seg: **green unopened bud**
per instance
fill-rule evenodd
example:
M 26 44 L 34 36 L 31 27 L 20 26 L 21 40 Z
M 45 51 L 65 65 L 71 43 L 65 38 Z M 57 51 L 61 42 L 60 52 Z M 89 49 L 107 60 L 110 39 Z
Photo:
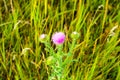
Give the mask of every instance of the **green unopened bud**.
M 80 34 L 78 32 L 74 31 L 73 33 L 72 31 L 71 37 L 72 39 L 77 40 L 80 36 Z
M 54 57 L 53 56 L 49 56 L 46 61 L 46 64 L 49 65 L 53 64 L 55 61 Z

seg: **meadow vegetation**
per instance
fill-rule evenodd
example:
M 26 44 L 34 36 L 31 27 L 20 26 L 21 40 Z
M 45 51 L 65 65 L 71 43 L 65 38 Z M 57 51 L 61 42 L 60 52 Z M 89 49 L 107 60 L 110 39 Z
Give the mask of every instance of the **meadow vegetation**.
M 61 71 L 58 76 L 64 76 L 60 79 L 58 79 L 55 75 L 53 80 L 116 80 L 120 80 L 120 0 L 0 0 L 0 80 L 48 80 L 52 73 L 51 63 L 54 65 L 54 68 L 57 64 L 52 62 L 52 58 L 48 59 L 51 55 L 57 54 L 56 46 L 51 39 L 53 33 L 57 32 L 61 32 L 65 33 L 65 40 L 62 46 L 62 51 L 60 48 L 59 52 L 65 53 L 61 55 L 68 55 L 61 58 L 65 63 L 64 67 Z M 39 40 L 41 34 L 46 34 L 48 38 L 47 39 L 50 45 L 46 45 Z M 74 41 L 75 36 L 71 37 L 72 32 L 77 31 L 80 37 Z M 48 64 L 47 61 L 51 61 Z

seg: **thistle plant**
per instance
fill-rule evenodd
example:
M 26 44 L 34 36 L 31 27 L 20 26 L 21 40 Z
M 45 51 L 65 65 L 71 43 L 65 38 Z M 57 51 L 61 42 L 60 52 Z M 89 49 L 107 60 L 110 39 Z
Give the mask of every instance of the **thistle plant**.
M 55 80 L 53 79 L 58 80 L 62 80 L 64 79 L 64 75 L 63 72 L 65 68 L 65 67 L 68 63 L 69 62 L 71 62 L 72 60 L 70 61 L 69 59 L 70 55 L 69 57 L 70 54 L 72 57 L 71 51 L 72 53 L 73 47 L 75 47 L 76 40 L 79 38 L 79 33 L 75 32 L 72 33 L 71 36 L 73 42 L 71 44 L 70 50 L 67 54 L 63 52 L 62 47 L 63 49 L 63 45 L 65 41 L 65 37 L 66 37 L 64 33 L 62 32 L 57 32 L 53 34 L 51 40 L 52 38 L 52 42 L 55 44 L 57 52 L 55 54 L 55 51 L 51 46 L 50 42 L 43 39 L 48 39 L 45 37 L 48 37 L 44 34 L 43 33 L 40 37 L 40 41 L 45 44 L 46 48 L 46 49 L 50 54 L 48 58 L 47 56 L 46 63 L 50 68 L 51 66 L 51 72 L 49 77 L 47 78 L 50 80 Z M 63 57 L 66 56 L 66 59 L 63 60 Z

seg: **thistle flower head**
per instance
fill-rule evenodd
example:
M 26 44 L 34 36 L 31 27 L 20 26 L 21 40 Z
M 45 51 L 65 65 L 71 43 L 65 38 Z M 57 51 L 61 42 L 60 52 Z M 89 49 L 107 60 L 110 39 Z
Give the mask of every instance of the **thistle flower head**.
M 57 32 L 52 35 L 52 39 L 53 43 L 57 45 L 62 44 L 64 43 L 65 39 L 65 34 L 62 32 Z

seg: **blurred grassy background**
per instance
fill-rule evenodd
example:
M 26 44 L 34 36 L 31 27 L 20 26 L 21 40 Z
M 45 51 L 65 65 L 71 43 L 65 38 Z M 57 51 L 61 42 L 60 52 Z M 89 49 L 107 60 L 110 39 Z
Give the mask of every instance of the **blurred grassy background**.
M 49 69 L 45 62 L 46 58 L 50 54 L 44 50 L 44 45 L 39 42 L 39 34 L 45 33 L 51 36 L 51 34 L 57 31 L 61 31 L 65 32 L 66 36 L 66 40 L 64 45 L 64 49 L 63 51 L 67 54 L 70 46 L 68 44 L 73 42 L 70 38 L 70 34 L 74 31 L 78 31 L 81 35 L 73 52 L 74 57 L 70 59 L 76 59 L 79 61 L 68 64 L 64 71 L 65 75 L 65 80 L 120 80 L 120 24 L 120 1 L 118 0 L 81 0 L 0 0 L 0 80 L 17 80 L 21 79 L 22 80 L 46 80 L 50 74 Z M 114 28 L 116 29 L 113 31 L 114 35 L 111 34 L 111 30 Z

